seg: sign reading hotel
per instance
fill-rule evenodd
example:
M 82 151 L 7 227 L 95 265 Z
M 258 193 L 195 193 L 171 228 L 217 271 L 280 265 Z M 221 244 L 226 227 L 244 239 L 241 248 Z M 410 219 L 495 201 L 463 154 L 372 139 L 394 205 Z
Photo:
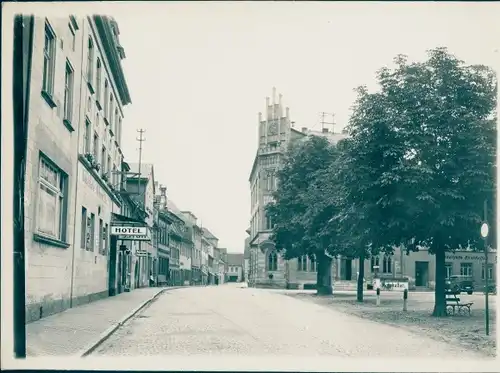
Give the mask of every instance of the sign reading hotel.
M 150 241 L 151 239 L 149 232 L 148 226 L 120 226 L 114 225 L 116 226 L 111 226 L 110 234 L 116 236 L 118 240 L 139 241 Z

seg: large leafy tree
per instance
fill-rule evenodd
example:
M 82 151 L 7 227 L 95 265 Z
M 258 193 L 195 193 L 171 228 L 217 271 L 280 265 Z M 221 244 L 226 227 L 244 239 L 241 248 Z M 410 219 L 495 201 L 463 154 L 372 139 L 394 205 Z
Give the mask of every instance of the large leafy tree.
M 364 262 L 370 255 L 377 255 L 381 250 L 392 254 L 392 244 L 404 235 L 403 231 L 408 229 L 406 216 L 400 212 L 408 211 L 401 207 L 405 202 L 403 190 L 399 188 L 399 178 L 398 169 L 405 153 L 404 141 L 394 128 L 391 106 L 383 93 L 368 93 L 365 87 L 360 87 L 348 128 L 350 138 L 344 142 L 341 155 L 330 174 L 342 183 L 337 183 L 341 189 L 341 209 L 335 217 L 336 224 L 340 226 L 340 240 L 344 249 L 343 255 L 354 258 L 359 258 L 359 268 L 357 288 L 357 300 L 363 302 Z
M 434 316 L 445 316 L 445 253 L 463 247 L 477 248 L 481 246 L 479 232 L 482 216 L 483 201 L 488 199 L 493 207 L 495 202 L 494 184 L 496 143 L 495 113 L 496 81 L 494 73 L 484 66 L 467 66 L 443 48 L 429 51 L 429 58 L 423 62 L 409 64 L 404 56 L 397 56 L 394 69 L 384 68 L 377 74 L 381 92 L 372 95 L 362 92 L 360 101 L 365 103 L 354 116 L 352 132 L 355 152 L 349 158 L 359 169 L 349 187 L 368 196 L 349 202 L 359 208 L 360 217 L 378 217 L 379 233 L 372 231 L 368 236 L 377 241 L 377 247 L 403 244 L 411 241 L 415 250 L 419 245 L 428 247 L 436 256 L 436 275 Z M 386 148 L 381 158 L 372 158 L 377 153 L 368 146 L 367 154 L 361 153 L 363 136 L 374 137 L 369 142 Z M 489 222 L 495 218 L 494 208 L 489 210 Z M 368 175 L 363 180 L 362 170 L 376 177 L 372 181 Z M 356 229 L 365 226 L 360 218 Z M 371 107 L 371 114 L 366 116 L 366 106 Z M 366 182 L 369 186 L 361 187 L 360 182 Z
M 274 224 L 272 237 L 277 247 L 283 249 L 286 259 L 296 258 L 303 255 L 315 256 L 318 265 L 317 284 L 317 294 L 331 294 L 331 256 L 335 248 L 332 237 L 333 233 L 325 234 L 324 226 L 331 216 L 332 204 L 325 204 L 324 199 L 326 195 L 319 181 L 337 155 L 336 148 L 323 137 L 312 136 L 291 145 L 285 157 L 284 162 L 278 173 L 279 186 L 274 194 L 274 202 L 268 205 L 266 209 Z M 336 196 L 328 194 L 328 199 Z

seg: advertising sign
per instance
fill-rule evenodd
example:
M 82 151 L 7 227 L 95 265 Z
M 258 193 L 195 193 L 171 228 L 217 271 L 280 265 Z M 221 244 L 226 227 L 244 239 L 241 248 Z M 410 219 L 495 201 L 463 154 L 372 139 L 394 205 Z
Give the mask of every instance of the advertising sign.
M 117 240 L 132 241 L 151 241 L 150 230 L 148 226 L 124 226 L 114 225 L 110 227 L 110 235 L 117 236 Z

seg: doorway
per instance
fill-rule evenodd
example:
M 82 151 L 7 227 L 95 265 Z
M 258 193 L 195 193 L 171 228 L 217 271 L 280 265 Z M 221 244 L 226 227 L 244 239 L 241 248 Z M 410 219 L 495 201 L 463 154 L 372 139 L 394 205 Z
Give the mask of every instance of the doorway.
M 415 264 L 415 286 L 420 286 L 427 287 L 428 285 L 429 266 L 429 262 L 425 261 L 416 261 Z
M 117 240 L 116 236 L 111 236 L 110 243 L 109 271 L 109 275 L 108 290 L 109 296 L 114 296 L 116 293 L 116 274 L 117 252 Z
M 341 266 L 341 278 L 342 280 L 351 281 L 352 279 L 352 259 L 342 259 Z

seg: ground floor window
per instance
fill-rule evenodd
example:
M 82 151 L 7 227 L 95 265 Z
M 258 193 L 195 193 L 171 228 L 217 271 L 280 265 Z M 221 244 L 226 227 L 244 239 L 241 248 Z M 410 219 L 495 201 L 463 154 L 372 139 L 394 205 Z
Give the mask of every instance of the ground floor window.
M 493 278 L 493 273 L 494 271 L 493 264 L 488 264 L 487 271 L 485 271 L 485 264 L 482 264 L 482 268 L 481 275 L 482 280 L 485 280 L 486 278 L 486 273 L 484 272 L 487 272 L 488 280 L 492 280 Z
M 447 279 L 449 279 L 453 274 L 452 267 L 452 263 L 446 263 L 445 266 L 445 274 Z
M 472 277 L 472 263 L 461 263 L 460 268 L 460 275 L 463 276 L 468 276 Z

